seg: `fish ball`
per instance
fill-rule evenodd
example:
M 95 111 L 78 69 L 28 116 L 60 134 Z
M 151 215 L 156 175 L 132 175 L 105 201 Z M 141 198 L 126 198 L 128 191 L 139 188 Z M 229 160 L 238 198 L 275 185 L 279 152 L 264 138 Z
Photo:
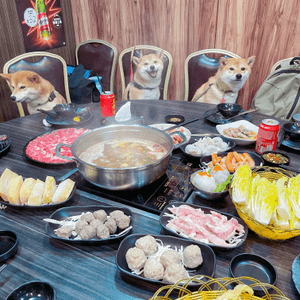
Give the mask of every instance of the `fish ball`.
M 104 210 L 100 209 L 102 210 L 98 210 L 93 213 L 93 214 L 95 218 L 100 220 L 104 223 L 107 219 L 107 214 Z
M 145 264 L 144 269 L 145 270 L 143 270 L 145 278 L 151 279 L 154 280 L 160 280 L 163 278 L 164 274 L 164 268 L 161 262 L 160 262 L 155 259 L 150 259 L 152 258 L 148 259 L 147 260 Z
M 161 257 L 160 258 L 161 263 L 163 264 L 164 268 L 166 268 L 170 265 L 175 264 L 180 264 L 181 262 L 181 255 L 175 250 L 171 249 L 162 253 Z
M 88 213 L 84 213 L 80 218 L 81 221 L 85 221 L 89 223 L 94 219 L 94 217 L 92 213 L 90 212 L 86 212 Z
M 86 221 L 82 221 L 80 220 L 76 222 L 75 226 L 75 230 L 77 234 L 81 234 L 80 233 L 84 228 L 84 227 L 89 225 Z
M 131 218 L 129 216 L 125 215 L 124 214 L 123 218 L 117 221 L 116 221 L 118 228 L 122 230 L 128 228 L 130 224 L 131 220 Z
M 173 284 L 180 280 L 184 278 L 188 278 L 189 277 L 188 273 L 184 267 L 185 266 L 183 266 L 179 264 L 172 264 L 174 265 L 170 265 L 166 268 L 165 273 L 163 279 L 168 282 Z
M 59 237 L 65 238 L 69 238 L 72 234 L 73 228 L 72 226 L 65 225 L 61 227 L 56 230 L 56 235 Z
M 186 247 L 183 252 L 183 261 L 187 268 L 195 268 L 202 264 L 203 260 L 203 259 L 200 247 L 196 245 L 190 245 Z
M 104 224 L 103 223 L 101 220 L 97 219 L 93 219 L 90 223 L 90 225 L 96 228 L 100 225 Z
M 125 215 L 123 211 L 121 210 L 116 210 L 110 213 L 110 217 L 111 217 L 117 222 L 122 219 Z
M 133 271 L 140 271 L 144 266 L 146 262 L 147 258 L 142 250 L 135 247 L 131 248 L 126 252 L 125 258 L 129 268 Z
M 157 243 L 154 237 L 150 235 L 146 235 L 146 236 L 140 238 L 136 240 L 135 245 L 135 246 L 143 251 L 144 251 L 145 255 L 148 256 L 155 253 L 157 250 Z
M 100 239 L 105 239 L 110 237 L 110 235 L 108 227 L 104 224 L 103 223 L 97 227 L 97 237 Z
M 110 217 L 105 223 L 106 226 L 108 227 L 110 234 L 114 234 L 117 230 L 117 226 L 116 221 L 112 218 Z
M 82 239 L 87 240 L 91 239 L 95 237 L 97 232 L 95 228 L 93 226 L 89 225 L 85 226 L 80 232 L 80 234 L 79 234 Z

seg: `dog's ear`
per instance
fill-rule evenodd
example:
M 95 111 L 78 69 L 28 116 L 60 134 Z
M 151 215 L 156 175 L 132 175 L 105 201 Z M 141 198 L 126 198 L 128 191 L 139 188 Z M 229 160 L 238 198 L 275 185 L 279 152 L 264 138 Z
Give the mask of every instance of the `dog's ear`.
M 13 74 L 0 74 L 0 76 L 4 78 L 6 81 L 10 83 L 12 75 Z
M 132 60 L 135 65 L 138 65 L 141 59 L 142 58 L 139 58 L 135 56 L 134 57 L 133 55 Z
M 156 54 L 161 60 L 163 58 L 164 50 L 162 49 Z
M 227 59 L 224 57 L 220 57 L 219 60 L 219 64 L 222 69 L 227 63 Z
M 251 67 L 252 67 L 255 61 L 255 56 L 252 56 L 247 59 L 247 64 Z
M 40 77 L 38 74 L 33 74 L 31 75 L 27 78 L 30 82 L 38 84 L 41 82 Z

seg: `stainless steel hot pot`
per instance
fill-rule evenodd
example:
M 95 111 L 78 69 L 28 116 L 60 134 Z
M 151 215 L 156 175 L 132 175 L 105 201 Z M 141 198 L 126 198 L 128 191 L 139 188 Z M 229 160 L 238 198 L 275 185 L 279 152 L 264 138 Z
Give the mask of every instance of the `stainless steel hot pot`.
M 155 181 L 163 175 L 164 175 L 168 167 L 171 154 L 174 146 L 172 138 L 166 133 L 152 127 L 137 125 L 111 125 L 98 128 L 85 133 L 76 139 L 74 143 L 71 146 L 66 144 L 58 144 L 56 148 L 56 155 L 62 158 L 69 159 L 73 159 L 76 163 L 79 170 L 84 177 L 89 181 L 99 187 L 111 190 L 117 190 L 136 189 L 147 185 Z M 148 140 L 157 143 L 166 148 L 167 154 L 163 157 L 152 164 L 131 168 L 107 168 L 95 166 L 85 162 L 78 157 L 88 148 L 98 143 L 109 140 L 116 140 L 124 138 L 132 138 Z M 74 158 L 65 157 L 60 154 L 60 150 L 62 146 L 67 146 L 71 148 L 71 151 Z

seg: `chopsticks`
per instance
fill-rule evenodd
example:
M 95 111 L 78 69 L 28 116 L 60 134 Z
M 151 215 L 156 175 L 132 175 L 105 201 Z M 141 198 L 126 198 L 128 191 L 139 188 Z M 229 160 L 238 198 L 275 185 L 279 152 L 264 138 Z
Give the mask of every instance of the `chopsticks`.
M 3 264 L 0 268 L 0 274 L 7 266 L 7 264 Z

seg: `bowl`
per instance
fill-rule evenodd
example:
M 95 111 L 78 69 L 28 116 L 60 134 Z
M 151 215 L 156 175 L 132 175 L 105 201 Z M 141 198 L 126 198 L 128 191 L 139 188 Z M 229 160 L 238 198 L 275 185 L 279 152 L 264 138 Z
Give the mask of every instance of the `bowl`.
M 168 115 L 165 117 L 165 121 L 166 123 L 175 124 L 179 124 L 184 122 L 185 120 L 184 116 L 180 115 Z
M 289 165 L 290 161 L 290 159 L 287 155 L 282 153 L 283 152 L 275 151 L 266 151 L 262 153 L 261 156 L 264 161 L 266 165 L 276 166 L 285 165 Z M 282 160 L 283 158 L 284 160 L 284 161 Z
M 0 262 L 2 262 L 13 256 L 14 256 L 17 251 L 18 247 L 18 238 L 14 232 L 10 231 L 7 231 L 3 230 L 5 231 L 0 231 Z
M 229 185 L 227 185 L 225 189 L 221 192 L 211 192 L 205 191 L 197 187 L 194 182 L 194 178 L 197 174 L 199 171 L 199 170 L 190 175 L 190 181 L 192 188 L 196 194 L 202 198 L 211 201 L 215 201 L 224 198 L 228 195 L 229 191 Z
M 236 256 L 231 260 L 229 268 L 230 273 L 231 277 L 236 278 L 245 276 L 253 278 L 259 280 L 260 282 L 269 284 L 275 286 L 277 278 L 277 274 L 276 270 L 272 264 L 268 261 L 262 257 L 257 255 L 247 253 L 243 253 Z M 247 285 L 251 284 L 252 282 L 246 279 L 243 279 L 242 282 Z M 260 288 L 254 288 L 255 295 L 256 294 L 262 291 Z M 271 289 L 267 287 L 268 290 Z
M 292 120 L 295 122 L 300 122 L 300 113 L 297 113 L 293 115 Z
M 242 106 L 239 105 L 234 103 L 220 103 L 222 104 L 218 104 L 217 107 L 220 113 L 226 118 L 234 117 L 235 116 L 243 109 Z
M 283 126 L 284 132 L 285 130 L 286 135 L 288 135 L 291 140 L 300 141 L 300 122 L 296 122 L 292 123 L 285 123 Z
M 54 289 L 48 282 L 33 281 L 24 284 L 20 286 L 11 293 L 6 299 L 7 300 L 23 300 L 27 299 L 44 300 L 54 300 L 55 298 L 55 291 Z
M 225 130 L 231 128 L 239 128 L 240 126 L 244 126 L 246 129 L 251 131 L 255 133 L 257 137 L 258 130 L 258 126 L 257 126 L 250 122 L 245 120 L 241 120 L 239 121 L 226 124 L 218 125 L 217 124 L 216 128 L 219 133 L 226 138 L 233 141 L 238 145 L 242 145 L 243 146 L 252 144 L 256 142 L 256 136 L 255 139 L 248 139 L 233 137 L 231 137 L 225 134 L 224 133 Z
M 77 104 L 73 103 L 66 103 L 62 104 L 59 104 L 53 107 L 53 111 L 59 115 L 66 118 L 72 118 L 76 116 Z

